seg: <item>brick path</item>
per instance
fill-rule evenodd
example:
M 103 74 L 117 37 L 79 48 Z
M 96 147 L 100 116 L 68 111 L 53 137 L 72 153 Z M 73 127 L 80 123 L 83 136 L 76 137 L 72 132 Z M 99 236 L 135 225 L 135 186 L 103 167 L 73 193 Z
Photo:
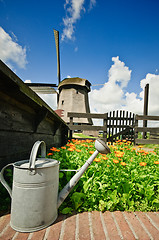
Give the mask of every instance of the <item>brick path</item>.
M 150 212 L 146 213 L 140 212 L 136 212 L 132 213 L 116 211 L 117 212 L 107 212 L 103 213 L 94 211 L 95 212 L 88 212 L 80 213 L 75 215 L 69 216 L 60 215 L 54 224 L 47 228 L 33 233 L 19 233 L 15 231 L 11 228 L 9 223 L 10 219 L 10 214 L 0 217 L 0 240 L 59 240 L 102 240 L 106 239 L 113 240 L 121 240 L 119 239 L 128 240 L 138 239 L 143 240 L 148 240 L 150 239 L 159 240 L 159 212 Z

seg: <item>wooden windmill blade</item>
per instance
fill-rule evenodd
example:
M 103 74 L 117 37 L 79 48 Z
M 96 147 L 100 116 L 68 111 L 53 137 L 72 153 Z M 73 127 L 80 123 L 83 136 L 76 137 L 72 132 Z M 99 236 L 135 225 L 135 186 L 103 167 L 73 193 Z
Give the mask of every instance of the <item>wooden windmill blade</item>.
M 59 84 L 61 80 L 60 71 L 60 57 L 59 42 L 59 31 L 58 31 L 54 29 L 53 28 L 54 34 L 56 48 L 57 60 L 57 72 L 58 84 Z

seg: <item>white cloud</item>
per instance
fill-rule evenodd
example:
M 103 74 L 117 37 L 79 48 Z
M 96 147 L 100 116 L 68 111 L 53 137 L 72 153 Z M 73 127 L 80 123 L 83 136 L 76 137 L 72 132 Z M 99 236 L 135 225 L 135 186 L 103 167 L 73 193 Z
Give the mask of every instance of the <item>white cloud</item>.
M 131 70 L 128 69 L 128 67 L 126 67 L 124 62 L 122 62 L 119 60 L 119 56 L 115 57 L 114 58 L 113 56 L 112 61 L 114 61 L 114 63 L 111 67 L 109 71 L 109 82 L 111 82 L 113 84 L 120 84 L 121 86 L 121 88 L 126 87 L 130 79 L 131 75 Z
M 58 109 L 57 108 L 57 94 L 39 94 L 37 93 L 40 97 L 41 98 L 54 110 Z
M 27 83 L 31 83 L 31 80 L 26 80 L 23 82 Z
M 69 76 L 68 74 L 66 78 L 71 78 L 70 74 Z
M 113 57 L 112 60 L 114 63 L 111 67 L 109 71 L 108 78 L 109 76 L 108 82 L 104 84 L 104 86 L 98 90 L 92 90 L 89 95 L 90 97 L 90 103 L 91 111 L 94 112 L 106 112 L 111 111 L 117 109 L 121 107 L 121 104 L 124 104 L 125 100 L 124 99 L 124 89 L 127 85 L 130 79 L 131 75 L 131 71 L 124 63 L 119 60 L 119 57 Z
M 89 10 L 91 10 L 96 4 L 96 0 L 90 0 Z
M 16 64 L 19 68 L 25 68 L 26 64 L 27 64 L 26 55 L 26 47 L 23 47 L 19 45 L 16 41 L 17 39 L 16 37 L 12 32 L 13 38 L 7 33 L 6 33 L 2 27 L 0 27 L 0 56 L 1 60 L 5 62 L 8 65 L 13 68 L 12 64 Z M 14 41 L 13 39 L 14 37 Z
M 64 28 L 63 31 L 61 39 L 62 41 L 66 39 L 72 40 L 73 38 L 74 40 L 73 36 L 75 29 L 75 25 L 78 19 L 79 20 L 81 18 L 81 14 L 84 12 L 86 12 L 86 10 L 84 6 L 85 0 L 66 0 L 65 5 L 64 3 L 65 12 L 66 10 L 66 15 L 63 19 Z M 95 7 L 96 1 L 97 0 L 90 0 L 89 9 L 89 10 L 93 8 L 94 5 Z
M 149 83 L 149 102 L 148 109 L 149 115 L 159 115 L 159 104 L 158 106 L 159 100 L 159 75 L 152 74 L 148 73 L 146 76 L 146 78 L 141 80 L 140 85 L 144 92 L 144 88 L 147 83 Z
M 103 87 L 98 90 L 93 90 L 89 93 L 89 97 L 91 112 L 95 112 L 102 113 L 111 111 L 116 110 L 123 110 L 130 111 L 136 114 L 143 114 L 144 100 L 144 92 L 146 84 L 149 83 L 149 92 L 148 115 L 159 115 L 159 75 L 147 73 L 146 78 L 141 80 L 140 83 L 141 90 L 139 95 L 133 92 L 126 91 L 127 84 L 131 79 L 131 71 L 124 63 L 119 60 L 119 57 L 113 57 L 112 60 L 114 62 L 109 71 L 108 77 L 108 82 L 105 83 Z

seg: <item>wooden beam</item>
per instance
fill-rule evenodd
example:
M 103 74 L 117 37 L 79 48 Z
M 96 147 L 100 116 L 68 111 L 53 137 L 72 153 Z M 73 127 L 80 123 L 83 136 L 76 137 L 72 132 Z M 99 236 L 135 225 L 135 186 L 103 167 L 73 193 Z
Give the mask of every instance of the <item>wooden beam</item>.
M 136 115 L 136 120 L 147 120 L 158 121 L 159 120 L 159 116 L 152 116 L 148 115 L 150 116 L 142 115 Z
M 159 139 L 136 139 L 135 143 L 138 144 L 159 144 Z
M 138 132 L 148 132 L 159 133 L 159 127 L 154 127 L 156 128 L 150 127 L 135 127 L 135 130 Z
M 68 125 L 70 130 L 89 130 L 94 131 L 101 130 L 106 131 L 106 127 L 100 126 L 85 125 L 69 125 L 71 124 Z
M 82 113 L 68 112 L 67 116 L 70 117 L 76 118 L 74 117 L 79 118 L 97 118 L 106 119 L 107 115 L 108 114 L 103 114 L 89 113 Z

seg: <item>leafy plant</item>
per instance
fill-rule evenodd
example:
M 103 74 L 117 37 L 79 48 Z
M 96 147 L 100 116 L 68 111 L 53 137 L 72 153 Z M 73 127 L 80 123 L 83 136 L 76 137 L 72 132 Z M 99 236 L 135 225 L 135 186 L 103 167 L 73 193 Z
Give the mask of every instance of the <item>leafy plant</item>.
M 68 209 L 72 211 L 90 211 L 95 210 L 104 211 L 108 210 L 113 211 L 117 210 L 124 211 L 157 211 L 159 208 L 159 176 L 158 172 L 159 168 L 159 159 L 158 150 L 147 152 L 143 150 L 141 145 L 138 151 L 137 151 L 130 142 L 119 140 L 111 146 L 111 154 L 105 155 L 99 154 L 83 175 L 75 187 L 60 207 L 60 211 Z M 95 151 L 94 144 L 91 140 L 74 140 L 65 145 L 65 149 L 61 149 L 57 152 L 53 150 L 51 157 L 58 160 L 60 159 L 61 164 L 61 168 L 75 169 L 79 169 L 91 155 Z M 71 172 L 67 172 L 60 176 L 60 188 L 61 190 L 74 174 Z

